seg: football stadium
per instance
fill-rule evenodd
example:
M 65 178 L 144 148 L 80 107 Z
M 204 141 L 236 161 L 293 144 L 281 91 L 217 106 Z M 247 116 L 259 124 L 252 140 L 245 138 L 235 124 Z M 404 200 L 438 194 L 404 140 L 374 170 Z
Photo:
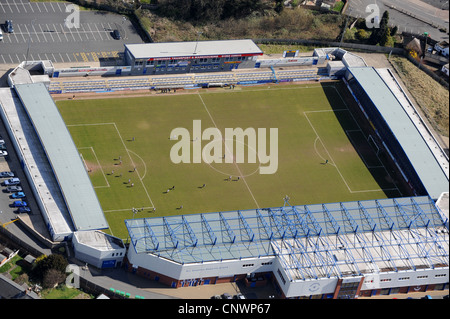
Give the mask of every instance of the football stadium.
M 162 44 L 148 49 L 127 47 L 133 66 L 110 69 L 51 70 L 54 79 L 44 82 L 34 79 L 23 66 L 17 68 L 10 80 L 11 87 L 0 96 L 2 116 L 38 202 L 52 241 L 71 241 L 77 257 L 99 268 L 124 266 L 128 271 L 175 288 L 243 280 L 250 288 L 272 282 L 282 298 L 349 298 L 402 292 L 448 289 L 448 157 L 416 110 L 391 71 L 370 67 L 358 56 L 337 48 L 315 49 L 312 57 L 267 59 L 250 43 L 240 52 L 238 41 L 224 47 L 203 43 L 195 46 L 196 56 L 159 56 Z M 66 79 L 72 75 L 100 75 L 96 72 L 114 73 L 116 77 Z M 128 71 L 134 75 L 148 64 L 150 76 L 121 77 Z M 113 93 L 135 90 L 135 94 L 117 95 Z M 233 57 L 233 68 L 222 68 Z M 192 43 L 186 43 L 186 51 L 192 50 Z M 213 135 L 220 142 L 212 146 Z M 261 173 L 270 167 L 270 174 Z

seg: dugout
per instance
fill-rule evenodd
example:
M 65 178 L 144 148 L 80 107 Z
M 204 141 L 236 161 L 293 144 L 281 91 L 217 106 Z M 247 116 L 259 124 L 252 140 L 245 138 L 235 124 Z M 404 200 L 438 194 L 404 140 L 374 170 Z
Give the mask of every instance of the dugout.
M 145 74 L 152 75 L 192 73 L 217 72 L 230 71 L 234 69 L 250 68 L 254 68 L 257 60 L 257 57 L 263 55 L 262 51 L 252 40 L 246 39 L 240 40 L 203 41 L 183 42 L 154 43 L 136 44 L 126 44 L 124 54 L 125 63 L 131 66 L 131 74 L 136 75 Z
M 374 133 L 372 141 L 377 141 L 376 146 L 385 151 L 397 167 L 414 195 L 428 195 L 435 200 L 439 197 L 442 192 L 448 192 L 449 183 L 448 174 L 448 157 L 443 155 L 443 151 L 435 150 L 435 139 L 428 130 L 424 128 L 425 124 L 421 121 L 416 123 L 401 102 L 401 95 L 395 93 L 394 88 L 388 85 L 378 71 L 371 67 L 349 67 L 345 78 L 352 94 Z

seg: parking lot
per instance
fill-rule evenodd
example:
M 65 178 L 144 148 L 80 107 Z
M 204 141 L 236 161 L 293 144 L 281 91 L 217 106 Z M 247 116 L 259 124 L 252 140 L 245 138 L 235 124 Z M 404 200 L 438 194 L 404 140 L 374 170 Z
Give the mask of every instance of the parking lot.
M 29 2 L 29 0 L 0 0 L 0 21 L 3 31 L 4 38 L 0 45 L 0 63 L 11 64 L 19 63 L 26 60 L 37 60 L 48 59 L 56 63 L 81 62 L 94 62 L 120 59 L 125 43 L 144 43 L 132 23 L 125 17 L 120 15 L 92 10 L 79 10 L 79 24 L 74 24 L 72 28 L 67 26 L 66 19 L 75 22 L 70 15 L 74 12 L 68 7 L 71 3 L 63 2 Z M 13 20 L 14 33 L 5 32 L 5 20 Z M 112 36 L 112 32 L 116 29 L 120 31 L 121 39 L 117 40 Z
M 404 32 L 421 35 L 425 32 L 429 33 L 430 37 L 437 41 L 448 41 L 449 37 L 447 33 L 439 30 L 441 28 L 449 29 L 449 21 L 448 10 L 443 10 L 444 6 L 439 3 L 438 0 L 427 0 L 427 2 L 436 4 L 433 6 L 418 0 L 411 0 L 407 1 L 401 0 L 383 0 L 379 1 L 369 0 L 351 0 L 345 13 L 351 16 L 359 18 L 367 18 L 373 10 L 367 7 L 374 4 L 378 6 L 380 15 L 389 10 L 390 25 L 398 27 L 398 32 Z

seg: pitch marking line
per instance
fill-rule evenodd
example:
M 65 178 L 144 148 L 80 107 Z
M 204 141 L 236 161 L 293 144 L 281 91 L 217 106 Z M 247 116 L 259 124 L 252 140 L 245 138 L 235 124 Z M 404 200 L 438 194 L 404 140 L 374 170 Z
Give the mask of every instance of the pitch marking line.
M 307 115 L 308 112 L 303 112 L 304 115 L 316 135 L 316 139 L 314 143 L 314 147 L 319 157 L 323 158 L 317 151 L 316 145 L 317 141 L 320 141 L 328 157 L 331 161 L 328 163 L 335 167 L 337 171 L 347 188 L 350 193 L 376 192 L 383 191 L 385 191 L 383 189 L 365 190 L 355 190 L 355 191 L 351 189 L 346 180 L 333 159 L 325 145 L 314 127 Z M 333 110 L 329 110 L 327 111 L 331 112 L 335 112 Z M 325 113 L 327 110 L 324 110 Z M 349 110 L 344 110 L 347 111 Z
M 117 127 L 116 123 L 113 123 L 114 126 L 124 147 L 127 152 L 128 156 L 134 167 L 136 167 L 136 166 L 130 154 L 130 152 L 135 153 L 131 151 L 127 148 L 121 135 L 120 132 Z M 154 205 L 153 201 L 152 201 L 147 189 L 145 186 L 145 184 L 143 182 L 143 178 L 141 177 L 139 172 L 137 168 L 136 170 L 136 173 L 138 176 L 142 186 L 150 202 L 152 207 L 154 207 Z
M 86 149 L 90 149 L 92 152 L 102 173 L 102 174 L 107 185 L 105 186 L 94 186 L 94 188 L 109 188 L 110 186 L 103 169 L 99 161 L 95 151 L 93 147 L 91 146 L 89 147 L 82 147 L 78 148 L 79 150 Z M 87 169 L 88 171 L 89 169 L 81 153 L 80 154 Z
M 131 162 L 134 167 L 136 167 L 135 163 L 134 162 L 130 153 L 137 154 L 127 148 L 122 136 L 119 131 L 115 122 L 110 122 L 112 123 L 96 123 L 82 124 L 78 124 L 66 125 L 67 127 L 84 126 L 88 126 L 109 125 L 113 125 L 121 141 L 123 146 L 126 151 Z M 151 204 L 151 208 L 155 207 L 153 202 L 144 183 L 143 182 L 143 177 L 140 176 L 138 169 L 135 170 L 135 171 L 148 198 Z M 145 170 L 144 177 L 146 173 L 146 165 L 145 167 Z M 138 156 L 141 160 L 142 160 L 142 158 Z
M 233 161 L 241 177 L 256 205 L 259 210 L 260 207 L 253 194 L 247 182 L 246 181 L 245 177 L 242 173 L 238 165 L 234 159 Z M 204 107 L 213 123 L 216 128 L 218 129 L 218 127 L 215 122 L 214 119 L 208 109 L 200 93 L 198 93 L 198 95 Z M 228 148 L 227 144 L 225 142 L 225 146 L 229 154 L 231 154 L 231 152 Z
M 358 122 L 350 111 L 348 106 L 336 86 L 331 86 L 334 88 L 342 102 L 349 111 L 350 114 L 356 124 L 363 134 L 363 135 L 367 141 L 368 139 L 366 135 L 365 135 L 360 126 Z M 395 182 L 395 181 L 394 177 L 393 179 L 389 172 L 386 168 L 381 160 L 378 155 L 376 155 L 378 159 L 384 168 L 384 169 L 386 173 L 393 182 L 393 183 L 395 186 L 395 188 L 393 189 L 385 189 L 388 190 L 396 190 L 400 193 L 399 194 L 403 196 L 402 193 L 398 187 Z

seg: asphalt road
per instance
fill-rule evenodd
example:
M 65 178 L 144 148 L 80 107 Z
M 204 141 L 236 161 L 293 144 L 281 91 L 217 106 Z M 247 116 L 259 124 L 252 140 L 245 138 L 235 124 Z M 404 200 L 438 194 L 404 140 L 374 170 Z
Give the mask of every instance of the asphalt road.
M 367 13 L 366 9 L 369 4 L 375 4 L 379 7 L 380 13 L 380 17 L 387 9 L 389 12 L 391 26 L 397 25 L 400 32 L 406 32 L 416 34 L 422 34 L 427 31 L 435 41 L 449 40 L 449 34 L 442 32 L 438 29 L 444 26 L 449 32 L 449 11 L 440 9 L 419 0 L 350 0 L 346 13 L 351 16 L 361 18 L 365 18 L 372 12 Z
M 79 10 L 79 24 L 69 7 L 70 3 L 64 2 L 29 2 L 29 0 L 0 0 L 0 22 L 3 30 L 4 38 L 0 45 L 0 63 L 11 64 L 27 60 L 27 50 L 28 52 L 28 60 L 37 60 L 48 59 L 56 63 L 81 62 L 96 62 L 103 59 L 120 58 L 125 43 L 144 43 L 131 22 L 124 16 L 110 13 L 91 10 Z M 13 20 L 14 33 L 7 33 L 4 28 L 6 20 Z M 118 29 L 123 37 L 119 40 L 114 39 L 112 33 L 113 29 Z

